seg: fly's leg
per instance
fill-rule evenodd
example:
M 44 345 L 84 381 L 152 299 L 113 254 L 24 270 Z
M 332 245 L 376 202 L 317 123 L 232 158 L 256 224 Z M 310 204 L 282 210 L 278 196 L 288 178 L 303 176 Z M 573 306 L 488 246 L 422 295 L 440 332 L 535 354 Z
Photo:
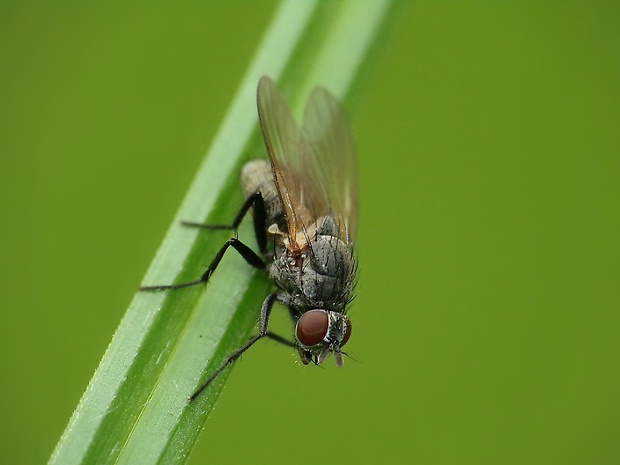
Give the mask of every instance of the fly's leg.
M 250 265 L 259 269 L 264 269 L 266 265 L 262 259 L 251 249 L 236 238 L 231 238 L 220 249 L 207 269 L 199 279 L 193 280 L 188 282 L 166 285 L 162 285 L 140 286 L 139 291 L 153 291 L 175 289 L 187 287 L 203 283 L 207 283 L 210 277 L 216 269 L 228 248 L 232 246 L 246 261 Z
M 267 243 L 265 223 L 266 219 L 266 213 L 263 196 L 260 192 L 256 192 L 247 198 L 233 221 L 231 225 L 212 225 L 194 222 L 182 221 L 182 224 L 186 226 L 195 227 L 206 229 L 227 230 L 236 230 L 243 219 L 251 207 L 253 207 L 253 216 L 254 230 L 258 246 L 261 253 L 266 252 L 266 247 Z
M 265 337 L 267 337 L 275 341 L 288 347 L 295 348 L 297 348 L 297 345 L 293 342 L 283 337 L 269 331 L 265 334 Z
M 264 269 L 266 266 L 265 262 L 251 249 L 240 241 L 236 237 L 228 240 L 220 249 L 206 270 L 199 279 L 177 284 L 141 286 L 139 291 L 155 291 L 184 288 L 202 283 L 206 283 L 217 267 L 227 250 L 232 246 L 245 260 L 250 265 L 259 269 Z M 254 207 L 254 226 L 257 243 L 261 252 L 266 252 L 265 208 L 263 198 L 261 193 L 257 192 L 246 199 L 231 225 L 207 225 L 199 223 L 183 222 L 184 225 L 212 229 L 225 229 L 236 230 L 240 223 L 251 207 Z
M 261 338 L 266 336 L 277 340 L 286 344 L 290 342 L 272 333 L 267 330 L 269 318 L 273 305 L 278 299 L 278 293 L 271 293 L 264 301 L 261 307 L 259 323 L 259 333 L 253 336 L 243 345 L 230 354 L 224 361 L 209 377 L 187 400 L 191 402 L 196 399 L 198 395 L 208 387 L 226 367 L 235 361 L 255 343 Z

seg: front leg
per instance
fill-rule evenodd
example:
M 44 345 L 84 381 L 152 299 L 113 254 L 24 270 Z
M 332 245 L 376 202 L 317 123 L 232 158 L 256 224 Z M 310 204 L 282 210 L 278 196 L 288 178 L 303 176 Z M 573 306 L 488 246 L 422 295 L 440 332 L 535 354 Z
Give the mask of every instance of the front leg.
M 274 334 L 268 331 L 268 327 L 269 317 L 274 304 L 278 299 L 278 293 L 271 293 L 264 301 L 261 307 L 259 323 L 259 333 L 253 336 L 242 346 L 230 354 L 199 388 L 188 398 L 189 403 L 197 398 L 199 394 L 205 390 L 217 377 L 224 369 L 235 361 L 255 343 L 264 336 L 274 338 Z M 280 338 L 276 336 L 276 341 Z

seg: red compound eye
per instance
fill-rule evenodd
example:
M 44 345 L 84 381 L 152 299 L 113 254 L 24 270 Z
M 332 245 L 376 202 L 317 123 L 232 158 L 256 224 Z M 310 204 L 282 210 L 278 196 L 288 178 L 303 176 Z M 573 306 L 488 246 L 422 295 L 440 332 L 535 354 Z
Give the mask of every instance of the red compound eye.
M 327 334 L 329 323 L 329 319 L 326 312 L 319 310 L 312 310 L 303 314 L 297 322 L 296 332 L 296 336 L 300 343 L 305 346 L 313 346 L 322 342 Z

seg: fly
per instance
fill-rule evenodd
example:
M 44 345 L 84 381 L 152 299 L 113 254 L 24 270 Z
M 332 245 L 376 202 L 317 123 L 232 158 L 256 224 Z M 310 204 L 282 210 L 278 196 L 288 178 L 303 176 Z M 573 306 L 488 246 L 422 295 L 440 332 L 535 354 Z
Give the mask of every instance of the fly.
M 256 160 L 245 163 L 241 175 L 241 183 L 246 199 L 231 225 L 210 225 L 188 222 L 184 225 L 212 229 L 236 229 L 251 208 L 259 255 L 234 236 L 222 246 L 200 278 L 192 281 L 167 285 L 142 286 L 141 291 L 157 291 L 183 288 L 207 282 L 228 249 L 232 247 L 253 267 L 266 271 L 277 289 L 266 297 L 261 307 L 258 333 L 227 357 L 199 389 L 188 398 L 191 402 L 225 369 L 261 338 L 268 337 L 297 349 L 303 363 L 321 364 L 332 353 L 337 367 L 343 364 L 343 348 L 351 335 L 351 323 L 347 316 L 348 304 L 352 301 L 357 265 L 353 246 L 356 235 L 357 217 L 357 163 L 351 131 L 340 102 L 321 86 L 313 90 L 306 104 L 301 128 L 297 125 L 287 104 L 274 82 L 266 76 L 259 81 L 257 93 L 258 116 L 269 160 Z M 272 306 L 277 302 L 287 307 L 295 328 L 293 342 L 267 331 Z

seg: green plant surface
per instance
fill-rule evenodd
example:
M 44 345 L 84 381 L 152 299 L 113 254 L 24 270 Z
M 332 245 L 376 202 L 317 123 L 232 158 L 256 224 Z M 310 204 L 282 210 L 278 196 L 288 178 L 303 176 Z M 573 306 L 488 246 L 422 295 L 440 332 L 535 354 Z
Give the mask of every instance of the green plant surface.
M 268 290 L 266 281 L 240 260 L 228 259 L 221 264 L 205 292 L 204 287 L 165 292 L 138 292 L 132 302 L 51 459 L 52 464 L 87 463 L 184 463 L 209 412 L 213 409 L 228 372 L 191 404 L 186 399 L 230 352 L 242 344 L 255 326 L 260 305 Z M 290 78 L 288 88 L 311 88 L 319 82 L 329 86 L 342 98 L 348 92 L 389 11 L 390 2 L 344 2 L 332 3 L 287 1 L 281 4 L 265 34 L 206 156 L 143 282 L 157 284 L 193 280 L 202 273 L 205 254 L 214 255 L 216 249 L 204 245 L 211 238 L 224 236 L 180 226 L 183 219 L 214 224 L 230 222 L 241 202 L 235 194 L 241 161 L 261 148 L 261 139 L 258 135 L 255 102 L 256 86 L 261 75 L 268 74 L 277 80 L 286 69 L 298 66 L 291 58 L 299 43 L 304 42 L 304 49 L 292 58 L 301 59 L 309 52 L 307 77 L 301 82 Z M 239 233 L 251 237 L 251 229 L 245 227 Z M 338 51 L 346 48 L 346 60 Z

